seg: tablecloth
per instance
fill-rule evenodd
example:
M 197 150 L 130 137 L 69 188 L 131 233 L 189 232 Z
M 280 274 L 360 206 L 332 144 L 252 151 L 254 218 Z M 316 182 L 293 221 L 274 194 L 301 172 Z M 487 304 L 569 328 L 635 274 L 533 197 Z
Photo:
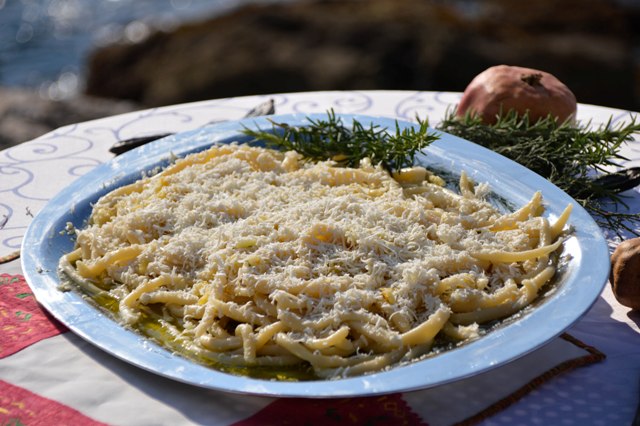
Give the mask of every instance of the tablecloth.
M 0 424 L 215 424 L 219 425 L 288 424 L 558 424 L 631 424 L 640 394 L 640 315 L 617 303 L 608 285 L 590 311 L 563 335 L 539 349 L 511 363 L 475 376 L 426 390 L 368 397 L 328 399 L 281 399 L 225 393 L 175 382 L 125 363 L 105 353 L 71 333 L 38 306 L 22 276 L 18 255 L 22 237 L 31 219 L 55 193 L 93 167 L 113 157 L 108 150 L 118 140 L 146 134 L 189 130 L 211 122 L 240 118 L 261 100 L 274 99 L 277 113 L 337 111 L 406 119 L 427 118 L 433 127 L 459 99 L 460 93 L 388 91 L 338 91 L 263 95 L 207 101 L 157 108 L 66 126 L 34 140 L 0 152 L 0 262 L 0 355 Z M 632 112 L 580 104 L 577 119 L 596 125 L 630 119 Z M 640 163 L 640 143 L 623 147 L 630 166 Z M 640 195 L 633 189 L 627 204 L 632 211 L 640 211 Z M 607 235 L 613 249 L 617 241 L 615 235 Z

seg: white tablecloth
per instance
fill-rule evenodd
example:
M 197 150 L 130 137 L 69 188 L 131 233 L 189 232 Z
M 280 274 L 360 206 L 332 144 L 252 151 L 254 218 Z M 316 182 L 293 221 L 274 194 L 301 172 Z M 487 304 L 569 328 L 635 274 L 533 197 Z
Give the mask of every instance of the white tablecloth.
M 31 219 L 53 195 L 82 174 L 113 157 L 108 150 L 117 140 L 154 133 L 184 131 L 215 121 L 240 118 L 255 105 L 270 98 L 275 100 L 277 114 L 325 112 L 331 108 L 338 113 L 354 113 L 412 120 L 428 118 L 433 127 L 460 98 L 459 92 L 352 91 L 282 94 L 214 100 L 141 111 L 64 127 L 34 140 L 0 152 L 0 258 L 16 253 Z M 488 425 L 507 424 L 627 425 L 633 420 L 640 393 L 640 315 L 622 306 L 616 301 L 607 285 L 592 309 L 568 331 L 570 335 L 606 354 L 605 360 L 549 377 L 524 393 L 520 388 L 555 366 L 585 354 L 584 350 L 560 338 L 535 353 L 474 382 L 454 383 L 445 389 L 403 394 L 401 399 L 421 420 L 430 424 L 449 424 L 459 421 L 520 390 L 522 398 L 512 404 L 499 407 L 481 422 Z M 68 406 L 97 421 L 112 424 L 229 424 L 246 418 L 273 403 L 273 399 L 220 393 L 171 382 L 118 361 L 68 332 L 42 340 L 0 360 L 0 380 Z M 630 112 L 588 105 L 579 105 L 578 120 L 596 125 L 630 119 Z M 629 165 L 640 165 L 640 141 L 623 148 Z M 18 260 L 0 264 L 0 274 L 22 274 Z M 628 193 L 630 210 L 640 211 L 640 194 L 634 189 Z M 504 383 L 495 394 L 485 384 L 497 381 Z M 0 418 L 8 409 L 0 390 Z M 20 315 L 0 307 L 0 315 Z M 614 235 L 608 235 L 613 248 L 616 242 Z

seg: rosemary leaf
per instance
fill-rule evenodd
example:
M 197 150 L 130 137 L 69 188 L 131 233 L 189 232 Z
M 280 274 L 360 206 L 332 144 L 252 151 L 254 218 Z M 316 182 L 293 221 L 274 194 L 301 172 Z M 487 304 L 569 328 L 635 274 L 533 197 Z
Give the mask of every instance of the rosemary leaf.
M 256 130 L 245 128 L 242 132 L 254 139 L 249 143 L 263 143 L 272 148 L 297 151 L 307 160 L 316 162 L 333 159 L 337 165 L 347 167 L 357 167 L 362 159 L 369 158 L 373 165 L 380 165 L 390 172 L 413 165 L 415 154 L 439 138 L 434 132 L 429 132 L 427 121 L 419 121 L 419 128 L 409 127 L 402 130 L 396 120 L 395 133 L 390 133 L 387 129 L 372 123 L 367 126 L 354 119 L 349 128 L 333 110 L 329 110 L 326 119 L 308 119 L 308 125 L 294 126 L 269 120 L 273 126 L 271 130 Z
M 610 119 L 606 124 L 594 129 L 590 123 L 579 125 L 568 122 L 562 123 L 551 117 L 534 122 L 530 122 L 527 115 L 521 116 L 512 111 L 500 116 L 495 124 L 491 125 L 484 124 L 479 116 L 468 115 L 458 118 L 453 111 L 448 111 L 443 121 L 438 125 L 438 129 L 471 141 L 490 149 L 515 161 L 546 178 L 571 196 L 591 213 L 600 226 L 612 230 L 620 237 L 623 230 L 640 236 L 640 213 L 634 214 L 607 211 L 603 206 L 612 204 L 616 206 L 624 205 L 623 198 L 614 187 L 602 184 L 600 177 L 611 174 L 611 166 L 618 167 L 619 162 L 626 159 L 620 153 L 621 145 L 633 140 L 633 134 L 640 132 L 640 126 L 634 117 L 627 123 L 613 126 Z

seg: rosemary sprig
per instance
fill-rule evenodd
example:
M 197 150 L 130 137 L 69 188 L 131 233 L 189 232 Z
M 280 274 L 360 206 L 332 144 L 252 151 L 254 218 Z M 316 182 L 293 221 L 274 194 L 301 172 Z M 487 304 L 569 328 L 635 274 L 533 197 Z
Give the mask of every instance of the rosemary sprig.
M 245 128 L 242 133 L 255 139 L 249 143 L 263 142 L 269 147 L 287 150 L 295 150 L 308 160 L 315 161 L 334 160 L 339 166 L 357 167 L 362 159 L 369 158 L 373 165 L 380 165 L 390 172 L 413 165 L 415 154 L 439 138 L 434 132 L 429 132 L 427 121 L 418 120 L 419 128 L 409 127 L 402 130 L 396 120 L 395 133 L 390 133 L 388 129 L 372 123 L 366 126 L 354 119 L 349 128 L 333 110 L 329 110 L 326 119 L 315 119 L 307 118 L 309 125 L 293 126 L 286 123 L 279 123 L 270 119 L 272 130 L 253 129 Z
M 530 122 L 527 115 L 519 116 L 513 111 L 500 116 L 495 124 L 491 125 L 484 124 L 480 117 L 468 115 L 458 118 L 453 111 L 448 111 L 444 119 L 437 127 L 442 131 L 456 135 L 486 147 L 515 161 L 541 175 L 569 194 L 592 214 L 599 225 L 615 232 L 619 237 L 624 230 L 640 236 L 640 214 L 613 212 L 606 207 L 624 205 L 623 198 L 614 187 L 605 184 L 601 178 L 612 173 L 606 168 L 618 165 L 618 161 L 626 159 L 620 154 L 620 149 L 623 144 L 633 140 L 633 134 L 640 131 L 640 126 L 634 117 L 624 125 L 613 126 L 610 119 L 608 123 L 597 128 L 592 128 L 591 124 L 579 125 L 567 122 L 561 124 L 551 117 L 534 122 Z

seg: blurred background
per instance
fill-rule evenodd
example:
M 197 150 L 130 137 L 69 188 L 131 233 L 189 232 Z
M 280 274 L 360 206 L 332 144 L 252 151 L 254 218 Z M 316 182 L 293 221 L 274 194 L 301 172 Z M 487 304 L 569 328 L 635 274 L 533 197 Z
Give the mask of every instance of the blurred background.
M 0 0 L 0 149 L 28 140 L 62 125 L 142 108 L 208 99 L 268 93 L 320 90 L 361 90 L 372 89 L 462 91 L 475 75 L 492 65 L 505 64 L 532 67 L 551 72 L 573 90 L 579 102 L 640 111 L 640 0 L 539 0 L 533 1 L 493 0 L 45 0 Z

